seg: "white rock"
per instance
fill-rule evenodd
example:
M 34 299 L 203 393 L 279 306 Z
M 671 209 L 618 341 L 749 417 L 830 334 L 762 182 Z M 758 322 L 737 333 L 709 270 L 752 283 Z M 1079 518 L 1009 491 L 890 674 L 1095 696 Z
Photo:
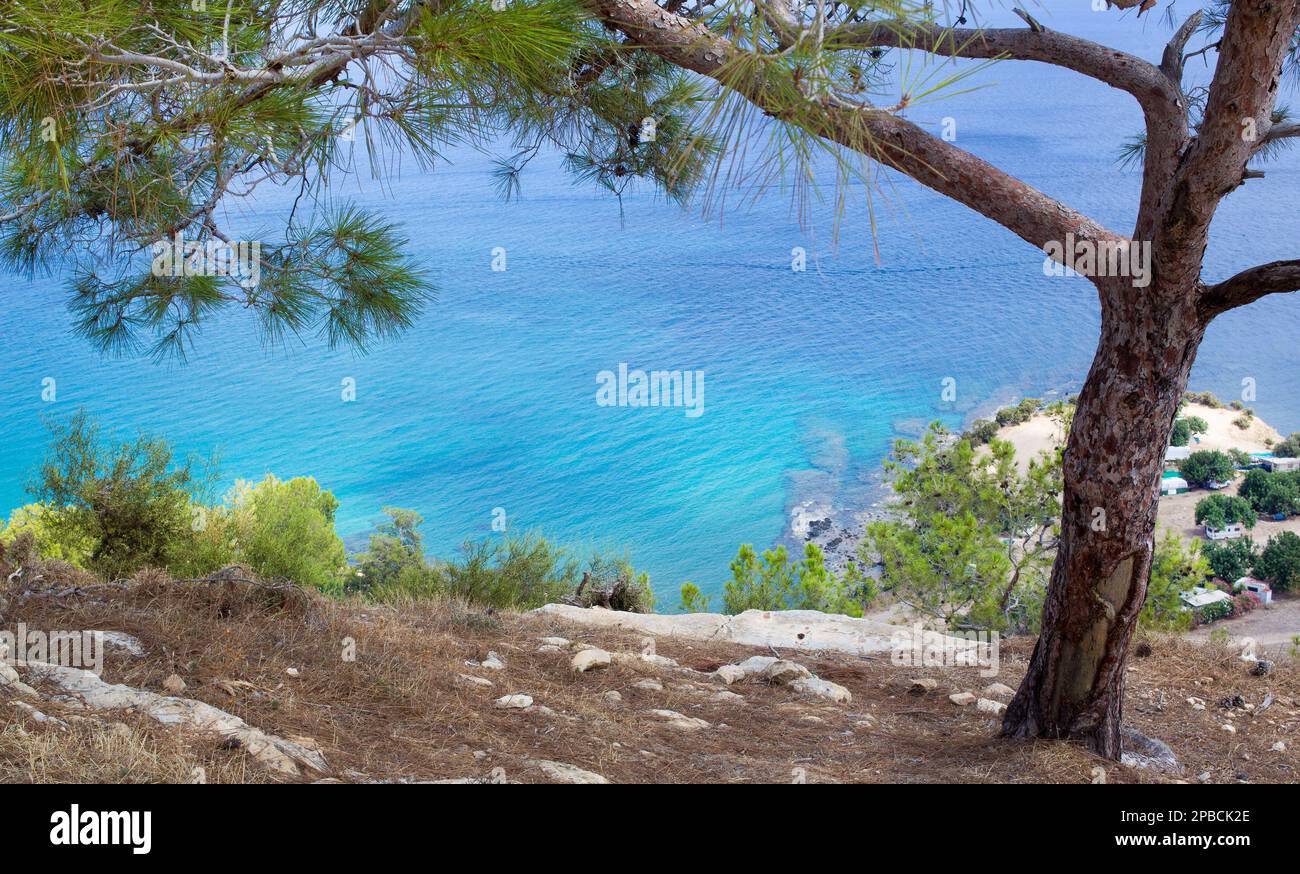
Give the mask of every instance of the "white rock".
M 1186 699 L 1188 704 L 1195 710 L 1202 711 L 1206 709 L 1206 704 L 1205 700 L 1192 695 Z
M 704 720 L 686 716 L 675 711 L 659 709 L 649 710 L 649 714 L 667 722 L 673 727 L 687 731 L 692 731 L 709 728 L 710 724 Z
M 501 697 L 495 700 L 494 704 L 497 708 L 506 709 L 523 709 L 533 705 L 533 698 L 525 694 L 509 694 Z
M 537 648 L 537 652 L 542 653 L 557 653 L 562 651 L 561 647 L 547 644 L 543 644 Z
M 1005 684 L 999 683 L 992 683 L 983 690 L 983 696 L 989 698 L 996 700 L 1009 699 L 1014 696 L 1015 690 Z
M 173 673 L 168 676 L 163 682 L 162 687 L 169 695 L 176 696 L 181 694 L 186 688 L 185 682 L 177 675 Z
M 1236 729 L 1234 725 L 1225 723 L 1221 727 L 1221 729 L 1231 734 L 1236 734 Z
M 299 669 L 295 667 L 290 667 L 286 669 L 286 674 L 291 677 L 295 678 L 300 677 L 301 673 Z
M 990 699 L 981 698 L 976 701 L 976 707 L 978 711 L 995 715 L 1001 715 L 1006 709 L 1006 705 L 1000 702 L 994 701 Z
M 949 699 L 953 704 L 964 707 L 976 702 L 977 698 L 973 693 L 966 692 L 955 693 L 950 695 Z
M 589 670 L 604 668 L 609 666 L 611 662 L 611 656 L 607 651 L 599 649 L 586 649 L 575 654 L 571 661 L 571 670 L 576 673 L 584 673 Z
M 1277 741 L 1271 746 L 1271 750 L 1277 752 L 1285 752 L 1287 748 L 1285 743 L 1282 741 Z
M 633 684 L 634 688 L 648 691 L 659 692 L 663 691 L 663 685 L 658 680 L 650 679 L 644 679 Z
M 69 667 L 29 664 L 32 675 L 51 682 L 81 699 L 88 708 L 99 710 L 123 710 L 132 708 L 165 725 L 184 725 L 200 731 L 210 731 L 238 745 L 263 764 L 288 775 L 299 775 L 299 765 L 327 773 L 328 767 L 319 751 L 256 729 L 235 716 L 203 702 L 175 697 L 168 697 L 122 685 L 110 685 L 91 672 Z
M 777 660 L 767 666 L 760 675 L 763 680 L 774 685 L 788 685 L 797 680 L 811 678 L 812 674 L 807 668 L 797 663 L 786 660 Z
M 125 633 L 113 631 L 94 631 L 90 633 L 99 635 L 101 640 L 106 644 L 120 648 L 135 657 L 141 657 L 145 655 L 144 647 L 138 639 Z
M 746 672 L 737 665 L 731 664 L 721 666 L 711 674 L 712 678 L 727 685 L 745 680 Z
M 728 690 L 720 690 L 711 695 L 711 700 L 720 703 L 745 703 L 745 697 Z
M 0 687 L 25 697 L 36 698 L 41 697 L 37 691 L 22 681 L 14 668 L 4 660 L 0 658 Z
M 767 656 L 756 656 L 758 655 L 747 658 L 735 666 L 742 671 L 746 677 L 761 674 L 768 666 L 780 660 L 775 657 Z
M 611 690 L 604 693 L 602 697 L 607 704 L 614 705 L 621 703 L 623 699 L 621 693 L 615 690 Z
M 725 642 L 761 647 L 773 646 L 781 649 L 841 652 L 856 655 L 894 651 L 898 628 L 880 621 L 812 611 L 768 611 L 750 610 L 734 616 L 704 613 L 684 614 L 641 614 L 550 603 L 533 612 L 546 616 L 596 627 L 615 628 L 646 635 L 665 636 L 680 640 L 698 640 L 713 643 Z M 977 647 L 976 641 L 946 636 L 936 632 L 926 634 L 926 645 L 951 647 L 957 653 L 973 653 Z
M 68 724 L 64 720 L 50 716 L 39 710 L 30 704 L 24 701 L 14 700 L 13 704 L 23 710 L 35 721 L 39 723 L 47 723 L 62 728 L 68 728 Z
M 540 638 L 541 643 L 545 645 L 560 648 L 568 647 L 571 643 L 568 639 L 561 637 L 556 637 L 552 636 Z
M 811 676 L 797 679 L 789 684 L 791 688 L 802 693 L 826 699 L 836 703 L 847 704 L 852 702 L 852 696 L 849 690 L 842 686 L 826 680 Z
M 495 652 L 489 651 L 487 658 L 482 661 L 480 667 L 490 670 L 503 670 L 506 664 L 499 658 Z
M 910 679 L 911 686 L 910 691 L 916 694 L 923 694 L 933 690 L 937 687 L 937 680 L 926 678 Z
M 458 674 L 458 678 L 462 684 L 487 688 L 491 688 L 494 684 L 489 680 L 472 675 L 462 674 Z
M 557 782 L 569 784 L 605 785 L 611 784 L 609 780 L 601 775 L 568 764 L 545 760 L 528 760 L 527 764 L 538 769 Z

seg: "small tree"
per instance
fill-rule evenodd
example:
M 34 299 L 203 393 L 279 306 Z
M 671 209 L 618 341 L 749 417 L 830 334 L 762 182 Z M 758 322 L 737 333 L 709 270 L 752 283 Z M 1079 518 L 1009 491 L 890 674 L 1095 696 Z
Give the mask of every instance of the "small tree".
M 1167 531 L 1156 546 L 1151 579 L 1146 600 L 1141 613 L 1140 621 L 1144 626 L 1167 630 L 1184 628 L 1190 625 L 1190 616 L 1181 607 L 1180 595 L 1205 582 L 1211 568 L 1201 552 L 1199 541 L 1195 540 L 1186 543 L 1172 531 Z
M 736 614 L 750 609 L 767 610 L 803 609 L 862 616 L 862 605 L 853 600 L 853 592 L 825 567 L 824 554 L 816 544 L 809 542 L 805 544 L 805 558 L 791 563 L 784 545 L 765 551 L 760 558 L 749 543 L 742 545 L 735 560 L 731 564 L 733 579 L 725 584 L 723 596 L 723 613 Z
M 1190 426 L 1187 420 L 1180 418 L 1175 421 L 1171 434 L 1170 441 L 1170 446 L 1180 447 L 1187 446 L 1190 440 L 1191 431 Z
M 1300 587 L 1300 536 L 1288 530 L 1270 538 L 1255 565 L 1255 576 L 1270 582 L 1274 589 L 1281 591 L 1288 591 Z
M 1300 484 L 1295 476 L 1289 474 L 1273 473 L 1260 469 L 1255 469 L 1247 472 L 1238 494 L 1248 501 L 1256 512 L 1271 516 L 1278 514 L 1288 516 L 1300 512 Z
M 1207 497 L 1198 502 L 1195 509 L 1195 521 L 1199 524 L 1221 530 L 1229 524 L 1240 523 L 1250 530 L 1255 526 L 1257 518 L 1255 511 L 1249 501 L 1238 496 L 1216 494 Z
M 1232 460 L 1226 453 L 1210 450 L 1201 450 L 1192 453 L 1182 463 L 1179 469 L 1180 474 L 1192 486 L 1203 486 L 1213 482 L 1229 482 L 1234 477 L 1235 469 Z
M 115 445 L 104 441 L 96 424 L 82 410 L 64 424 L 50 423 L 52 446 L 29 491 L 52 512 L 45 517 L 53 537 L 63 543 L 94 543 L 86 562 L 89 569 L 108 577 L 124 576 L 144 566 L 169 567 L 181 545 L 190 537 L 196 517 L 192 509 L 199 493 L 205 491 L 211 476 L 196 459 L 177 460 L 169 443 L 146 435 Z
M 1209 564 L 1214 576 L 1229 582 L 1233 582 L 1251 573 L 1258 557 L 1258 552 L 1251 538 L 1240 538 L 1235 540 L 1206 542 L 1202 547 L 1202 553 Z
M 1280 457 L 1295 457 L 1300 456 L 1300 432 L 1293 432 L 1290 436 L 1274 444 L 1272 450 L 1274 455 Z

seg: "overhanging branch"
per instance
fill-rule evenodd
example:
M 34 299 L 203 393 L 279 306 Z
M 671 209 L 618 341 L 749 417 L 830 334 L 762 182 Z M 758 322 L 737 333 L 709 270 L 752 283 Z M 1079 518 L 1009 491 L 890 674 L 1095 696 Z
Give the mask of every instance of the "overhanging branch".
M 1248 269 L 1216 285 L 1207 288 L 1202 297 L 1202 305 L 1211 316 L 1248 304 L 1270 294 L 1300 291 L 1300 260 L 1284 260 L 1269 263 Z

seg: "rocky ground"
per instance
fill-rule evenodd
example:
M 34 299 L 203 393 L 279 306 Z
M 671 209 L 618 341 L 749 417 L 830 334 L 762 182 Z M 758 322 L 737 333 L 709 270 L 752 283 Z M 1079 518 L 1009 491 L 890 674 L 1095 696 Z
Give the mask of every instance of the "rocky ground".
M 508 616 L 435 601 L 383 608 L 339 603 L 296 590 L 234 580 L 183 583 L 148 575 L 124 583 L 72 585 L 45 571 L 2 591 L 0 628 L 114 631 L 101 673 L 27 665 L 0 672 L 0 781 L 403 782 L 1294 782 L 1300 779 L 1300 682 L 1290 656 L 1275 653 L 1273 670 L 1256 677 L 1234 650 L 1164 638 L 1142 641 L 1128 678 L 1126 714 L 1137 730 L 1168 742 L 1180 765 L 1172 772 L 1100 761 L 1074 744 L 1010 742 L 996 738 L 1000 710 L 1024 672 L 1031 640 L 1007 641 L 995 677 L 971 669 L 895 667 L 887 652 L 812 650 L 798 632 L 775 647 L 743 644 L 730 621 L 712 640 L 592 623 L 561 611 Z

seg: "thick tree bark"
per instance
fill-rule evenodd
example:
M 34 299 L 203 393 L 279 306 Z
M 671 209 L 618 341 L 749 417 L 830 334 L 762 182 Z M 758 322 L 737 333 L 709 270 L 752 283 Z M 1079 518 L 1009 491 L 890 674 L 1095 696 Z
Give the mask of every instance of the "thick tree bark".
M 1206 324 L 1195 304 L 1196 294 L 1153 293 L 1124 299 L 1104 291 L 1102 338 L 1079 400 L 1065 454 L 1062 535 L 1046 601 L 1041 634 L 1026 677 L 1006 713 L 1002 732 L 1010 737 L 1081 738 L 1098 754 L 1118 759 L 1127 647 L 1145 598 L 1152 559 L 1159 484 L 1168 437 Z

